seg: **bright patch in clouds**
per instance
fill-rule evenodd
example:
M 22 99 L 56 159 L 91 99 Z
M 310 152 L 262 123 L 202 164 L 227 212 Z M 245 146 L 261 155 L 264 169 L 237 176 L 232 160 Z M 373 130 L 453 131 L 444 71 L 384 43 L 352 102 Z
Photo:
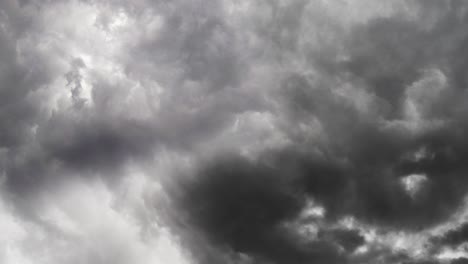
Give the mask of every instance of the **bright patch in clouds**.
M 425 174 L 413 174 L 406 176 L 401 179 L 401 183 L 406 192 L 411 196 L 415 196 L 418 192 L 423 187 L 425 183 L 428 179 Z

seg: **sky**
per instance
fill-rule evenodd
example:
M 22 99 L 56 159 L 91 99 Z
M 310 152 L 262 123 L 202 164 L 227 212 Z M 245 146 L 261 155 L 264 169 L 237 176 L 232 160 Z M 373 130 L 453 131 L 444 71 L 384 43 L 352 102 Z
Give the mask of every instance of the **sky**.
M 468 45 L 468 2 L 458 0 L 134 0 L 0 0 L 0 263 L 9 264 L 440 264 L 468 264 Z

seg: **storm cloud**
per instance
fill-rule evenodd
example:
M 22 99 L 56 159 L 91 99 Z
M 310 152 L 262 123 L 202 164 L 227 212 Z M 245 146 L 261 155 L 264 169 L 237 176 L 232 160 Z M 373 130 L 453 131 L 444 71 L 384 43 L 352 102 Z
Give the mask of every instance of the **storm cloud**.
M 302 1 L 224 1 L 167 1 L 7 0 L 0 2 L 0 232 L 0 263 L 235 263 L 296 264 L 311 263 L 466 263 L 468 171 L 467 45 L 468 5 L 461 1 Z

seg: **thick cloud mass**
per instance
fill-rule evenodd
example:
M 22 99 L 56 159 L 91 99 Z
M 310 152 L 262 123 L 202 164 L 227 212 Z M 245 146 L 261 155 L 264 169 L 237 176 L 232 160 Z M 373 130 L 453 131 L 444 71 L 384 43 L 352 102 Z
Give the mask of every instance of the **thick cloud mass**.
M 467 262 L 468 224 L 468 106 L 468 71 L 468 4 L 458 0 L 332 1 L 175 0 L 171 1 L 5 0 L 0 2 L 0 233 L 0 263 L 236 263 L 240 264 L 371 263 L 463 263 Z

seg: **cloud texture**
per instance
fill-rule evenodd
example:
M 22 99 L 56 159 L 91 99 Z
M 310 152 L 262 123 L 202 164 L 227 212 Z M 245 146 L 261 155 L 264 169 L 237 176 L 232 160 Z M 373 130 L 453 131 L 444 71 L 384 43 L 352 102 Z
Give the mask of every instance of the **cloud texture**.
M 174 0 L 170 1 L 76 0 L 5 0 L 0 3 L 0 229 L 0 263 L 225 263 L 250 264 L 361 263 L 465 263 L 467 259 L 468 128 L 467 85 L 468 4 L 458 0 L 428 1 L 328 1 Z

